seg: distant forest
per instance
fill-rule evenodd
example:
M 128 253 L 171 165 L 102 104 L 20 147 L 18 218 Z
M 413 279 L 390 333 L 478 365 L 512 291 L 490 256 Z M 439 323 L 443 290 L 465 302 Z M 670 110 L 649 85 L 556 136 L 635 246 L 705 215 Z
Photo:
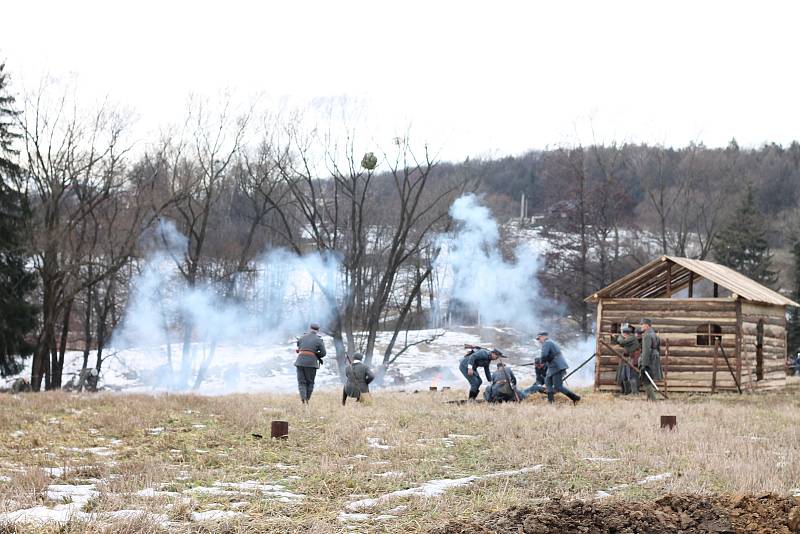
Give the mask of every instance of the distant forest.
M 85 107 L 57 87 L 45 87 L 17 102 L 8 90 L 8 78 L 0 64 L 0 279 L 0 318 L 15 318 L 0 324 L 0 376 L 19 373 L 25 357 L 33 356 L 32 389 L 61 387 L 65 351 L 83 350 L 83 370 L 101 371 L 105 347 L 124 314 L 134 281 L 154 251 L 169 249 L 172 272 L 186 288 L 210 288 L 222 303 L 246 299 L 262 252 L 279 247 L 299 256 L 314 253 L 337 257 L 346 292 L 324 295 L 336 315 L 329 325 L 340 370 L 355 351 L 390 365 L 405 349 L 400 332 L 431 325 L 429 311 L 438 289 L 433 280 L 442 235 L 455 230 L 449 211 L 456 198 L 475 191 L 507 230 L 504 252 L 512 257 L 514 241 L 535 236 L 548 242 L 540 273 L 546 294 L 590 335 L 593 313 L 583 298 L 662 253 L 719 261 L 797 299 L 800 144 L 743 149 L 733 139 L 726 148 L 709 148 L 699 144 L 676 149 L 640 145 L 570 146 L 494 160 L 471 159 L 459 163 L 441 162 L 409 136 L 395 139 L 390 147 L 365 147 L 342 125 L 345 135 L 331 136 L 292 118 L 233 111 L 229 102 L 192 102 L 184 124 L 145 141 L 132 139 L 129 115 L 111 106 Z M 196 326 L 185 312 L 163 313 L 163 330 L 183 345 L 184 360 L 194 342 L 214 336 Z M 377 354 L 377 332 L 394 331 L 390 344 Z M 789 346 L 798 345 L 792 328 Z

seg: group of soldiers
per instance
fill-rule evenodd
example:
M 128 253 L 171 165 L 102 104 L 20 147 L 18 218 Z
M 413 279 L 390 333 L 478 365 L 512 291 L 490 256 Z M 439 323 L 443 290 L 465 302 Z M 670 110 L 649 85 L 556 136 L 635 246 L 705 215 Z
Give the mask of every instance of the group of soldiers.
M 545 393 L 549 403 L 554 403 L 556 393 L 562 393 L 575 404 L 582 399 L 563 384 L 569 364 L 557 343 L 550 339 L 548 332 L 541 332 L 535 337 L 541 348 L 541 355 L 534 360 L 536 380 L 529 388 L 519 389 L 517 380 L 510 366 L 499 360 L 506 357 L 501 350 L 471 346 L 459 363 L 460 371 L 469 383 L 469 400 L 477 400 L 482 382 L 478 371 L 482 368 L 488 384 L 484 392 L 484 399 L 489 402 L 520 402 L 534 393 Z M 640 384 L 645 388 L 648 400 L 657 400 L 655 381 L 663 378 L 660 360 L 660 341 L 650 319 L 644 318 L 637 330 L 626 324 L 615 341 L 625 350 L 626 358 L 620 360 L 617 375 L 617 383 L 621 386 L 623 394 L 638 394 Z M 300 400 L 308 404 L 313 391 L 316 374 L 326 355 L 325 345 L 319 334 L 319 325 L 312 323 L 308 331 L 297 340 L 297 357 L 295 363 Z M 363 361 L 363 355 L 356 353 L 349 359 L 345 373 L 346 381 L 342 393 L 342 405 L 351 397 L 360 402 L 370 401 L 369 385 L 376 376 Z M 490 371 L 491 362 L 497 362 L 495 372 Z
M 620 334 L 614 341 L 623 348 L 627 361 L 621 359 L 617 368 L 616 381 L 624 395 L 638 395 L 640 384 L 644 387 L 648 400 L 657 400 L 655 381 L 663 378 L 660 359 L 660 341 L 650 319 L 644 318 L 636 329 L 629 325 L 624 325 Z
M 484 398 L 489 402 L 520 402 L 533 393 L 546 393 L 548 402 L 555 403 L 555 394 L 561 392 L 576 404 L 582 398 L 568 389 L 564 384 L 568 364 L 559 346 L 549 338 L 548 332 L 540 332 L 535 338 L 541 346 L 541 356 L 535 359 L 536 381 L 530 387 L 520 390 L 517 385 L 517 380 L 510 366 L 502 362 L 497 362 L 495 373 L 490 372 L 490 363 L 506 356 L 498 349 L 488 349 L 477 347 L 470 347 L 470 351 L 460 361 L 459 369 L 470 384 L 469 400 L 477 399 L 482 381 L 477 371 L 482 368 L 489 384 L 484 392 Z
M 324 342 L 319 334 L 320 326 L 313 322 L 306 333 L 297 340 L 297 356 L 295 363 L 299 393 L 302 403 L 308 403 L 313 392 L 316 374 L 327 353 Z M 370 401 L 369 385 L 376 377 L 369 367 L 363 363 L 363 354 L 357 353 L 350 357 L 345 372 L 346 382 L 343 388 L 342 397 L 342 405 L 345 405 L 348 398 L 353 398 L 360 402 L 366 403 Z

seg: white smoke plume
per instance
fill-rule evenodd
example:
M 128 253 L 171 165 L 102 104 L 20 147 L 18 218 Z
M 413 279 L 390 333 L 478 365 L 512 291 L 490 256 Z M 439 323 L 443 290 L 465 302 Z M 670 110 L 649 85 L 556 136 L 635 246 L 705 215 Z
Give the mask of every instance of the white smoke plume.
M 594 352 L 594 339 L 576 338 L 573 332 L 554 331 L 561 323 L 551 317 L 561 311 L 561 307 L 545 297 L 537 276 L 543 264 L 539 250 L 541 242 L 522 242 L 514 251 L 512 260 L 505 259 L 500 248 L 500 227 L 487 207 L 481 205 L 475 195 L 469 194 L 457 199 L 451 207 L 450 214 L 458 225 L 454 236 L 444 241 L 442 254 L 436 267 L 447 271 L 451 279 L 444 299 L 450 307 L 471 312 L 482 325 L 512 327 L 526 337 L 531 353 L 538 354 L 538 348 L 532 339 L 538 331 L 549 330 L 552 337 L 564 340 L 563 352 L 573 370 Z M 590 385 L 594 379 L 594 362 L 585 366 L 568 381 L 573 385 Z
M 313 253 L 302 256 L 283 250 L 272 250 L 257 259 L 254 272 L 214 284 L 205 282 L 191 287 L 178 269 L 186 249 L 186 240 L 170 222 L 162 222 L 156 230 L 159 247 L 150 255 L 144 267 L 132 283 L 133 291 L 120 326 L 115 330 L 111 345 L 117 349 L 131 348 L 148 349 L 165 362 L 149 379 L 154 388 L 176 390 L 197 389 L 213 366 L 224 384 L 223 390 L 235 391 L 242 372 L 240 365 L 257 366 L 262 374 L 270 372 L 270 354 L 257 362 L 227 362 L 215 354 L 220 346 L 260 346 L 286 344 L 289 358 L 294 337 L 306 330 L 310 321 L 326 325 L 335 314 L 335 299 L 342 295 L 341 268 L 336 256 Z M 184 352 L 183 337 L 187 323 L 192 326 L 190 350 Z M 290 372 L 283 360 L 281 372 Z

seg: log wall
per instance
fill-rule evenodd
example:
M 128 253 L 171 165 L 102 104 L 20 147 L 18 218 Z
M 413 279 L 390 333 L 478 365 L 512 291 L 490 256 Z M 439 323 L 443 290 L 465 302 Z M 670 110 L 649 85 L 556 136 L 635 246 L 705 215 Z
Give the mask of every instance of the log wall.
M 742 387 L 750 390 L 771 389 L 782 387 L 786 384 L 785 362 L 787 354 L 786 337 L 786 325 L 785 308 L 781 306 L 741 302 L 739 311 L 741 332 L 740 351 L 742 358 L 741 373 Z M 763 360 L 763 378 L 759 381 L 756 373 L 757 365 L 757 351 L 758 325 L 759 321 L 763 321 L 763 338 L 762 342 Z
M 612 325 L 627 323 L 637 326 L 643 317 L 650 318 L 661 339 L 661 359 L 666 378 L 657 385 L 669 391 L 691 391 L 695 392 L 736 391 L 735 381 L 728 368 L 721 352 L 716 351 L 714 346 L 697 346 L 698 326 L 711 324 L 720 326 L 721 345 L 735 373 L 738 373 L 737 301 L 728 298 L 706 299 L 604 299 L 598 306 L 598 337 L 613 346 L 618 352 L 622 352 L 622 348 L 610 342 L 618 334 L 612 334 Z M 598 341 L 597 345 L 598 363 L 596 374 L 596 390 L 619 391 L 615 378 L 619 360 L 612 351 Z

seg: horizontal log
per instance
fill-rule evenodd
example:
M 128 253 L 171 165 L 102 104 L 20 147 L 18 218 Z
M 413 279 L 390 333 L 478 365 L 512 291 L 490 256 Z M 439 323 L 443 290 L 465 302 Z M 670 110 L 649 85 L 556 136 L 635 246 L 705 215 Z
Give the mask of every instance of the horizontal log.
M 775 317 L 769 316 L 747 315 L 742 315 L 742 322 L 757 324 L 759 320 L 763 320 L 765 325 L 769 325 L 785 327 L 786 321 L 785 316 Z
M 663 360 L 668 357 L 676 357 L 683 356 L 690 357 L 694 356 L 699 357 L 713 357 L 713 347 L 702 346 L 696 347 L 670 347 L 668 353 L 663 346 L 660 355 Z M 601 356 L 614 356 L 613 352 L 607 348 L 601 346 L 598 354 Z M 726 350 L 726 354 L 730 360 L 736 356 L 733 353 Z M 721 352 L 719 357 L 722 358 Z
M 785 328 L 780 326 L 764 325 L 763 334 L 764 337 L 778 338 L 782 338 L 785 332 Z M 743 322 L 742 325 L 741 330 L 744 335 L 758 336 L 757 325 L 752 323 Z
M 669 332 L 657 331 L 661 340 L 662 346 L 668 343 L 671 346 L 697 346 L 697 335 L 705 335 L 694 332 Z M 736 338 L 734 333 L 721 334 L 722 338 L 722 345 L 727 348 L 735 348 L 736 344 Z M 602 330 L 599 334 L 604 341 L 615 340 L 619 334 L 613 334 Z M 715 336 L 721 335 L 719 334 L 712 334 Z
M 714 357 L 706 355 L 693 355 L 687 356 L 683 355 L 679 356 L 671 355 L 669 358 L 662 356 L 661 361 L 662 366 L 683 365 L 713 365 Z M 619 361 L 617 357 L 608 353 L 601 354 L 597 363 L 601 366 L 616 366 Z M 729 355 L 728 359 L 733 366 L 736 361 L 735 358 Z M 718 361 L 724 366 L 725 359 L 720 355 Z
M 726 318 L 735 318 L 735 311 L 731 310 L 691 310 L 687 309 L 665 310 L 653 310 L 649 311 L 641 310 L 607 310 L 604 308 L 602 314 L 603 319 L 618 321 L 634 322 L 638 324 L 645 317 L 651 319 L 655 322 L 659 319 L 704 318 L 717 318 L 721 319 Z
M 771 317 L 785 317 L 786 307 L 777 305 L 773 305 L 750 303 L 742 301 L 741 310 L 742 315 L 770 316 Z
M 603 310 L 625 310 L 629 311 L 642 310 L 648 311 L 685 309 L 686 310 L 712 310 L 716 309 L 727 310 L 735 310 L 736 306 L 736 302 L 727 298 L 713 299 L 679 299 L 657 298 L 647 298 L 645 299 L 602 299 Z

